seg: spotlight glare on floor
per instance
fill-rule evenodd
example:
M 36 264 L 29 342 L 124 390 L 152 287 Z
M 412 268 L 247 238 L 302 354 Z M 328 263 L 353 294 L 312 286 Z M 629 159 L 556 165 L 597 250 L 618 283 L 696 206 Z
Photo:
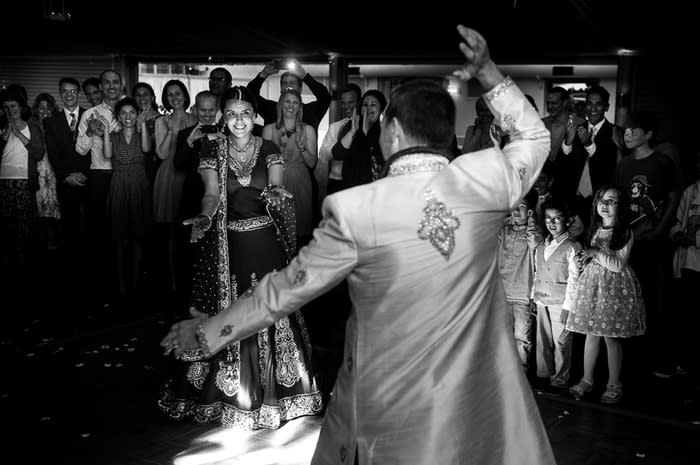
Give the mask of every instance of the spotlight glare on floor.
M 189 448 L 178 454 L 173 460 L 173 465 L 232 465 L 236 464 L 255 465 L 308 465 L 311 460 L 318 438 L 322 421 L 322 417 L 303 417 L 288 422 L 277 430 L 258 430 L 250 432 L 241 431 L 230 428 L 218 428 L 195 439 Z

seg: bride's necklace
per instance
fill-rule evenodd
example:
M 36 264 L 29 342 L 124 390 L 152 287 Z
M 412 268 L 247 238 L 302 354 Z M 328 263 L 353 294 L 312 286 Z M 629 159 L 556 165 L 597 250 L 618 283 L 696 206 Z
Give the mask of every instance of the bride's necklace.
M 249 149 L 252 144 L 254 140 L 255 139 L 251 136 L 246 144 L 241 148 L 238 148 L 232 141 L 231 145 L 236 152 L 241 153 L 245 153 Z
M 228 159 L 229 168 L 233 171 L 240 184 L 245 187 L 249 185 L 251 181 L 253 169 L 257 160 L 256 147 L 253 147 L 252 155 L 248 156 L 247 152 L 254 143 L 255 138 L 251 136 L 248 142 L 242 149 L 237 148 L 232 140 L 229 145 L 234 151 Z

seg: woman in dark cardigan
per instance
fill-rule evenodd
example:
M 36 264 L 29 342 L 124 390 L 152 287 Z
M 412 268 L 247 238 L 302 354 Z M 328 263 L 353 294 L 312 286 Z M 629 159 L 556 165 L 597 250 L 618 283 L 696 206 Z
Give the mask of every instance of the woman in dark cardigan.
M 386 106 L 387 102 L 383 94 L 377 90 L 367 90 L 361 98 L 361 115 L 354 111 L 350 121 L 340 130 L 338 140 L 331 150 L 332 155 L 335 160 L 343 161 L 343 189 L 371 182 L 376 179 L 384 163 L 379 144 L 380 126 L 380 116 Z

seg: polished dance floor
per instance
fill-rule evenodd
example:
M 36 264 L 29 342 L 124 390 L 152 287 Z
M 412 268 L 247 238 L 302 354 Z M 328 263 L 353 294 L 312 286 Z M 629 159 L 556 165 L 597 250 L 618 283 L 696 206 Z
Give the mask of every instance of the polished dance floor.
M 10 315 L 0 329 L 0 359 L 4 371 L 0 383 L 0 416 L 4 424 L 2 463 L 13 464 L 144 465 L 149 464 L 206 465 L 260 464 L 293 465 L 308 464 L 318 436 L 322 417 L 305 417 L 289 422 L 278 430 L 243 433 L 210 425 L 170 421 L 156 407 L 157 392 L 168 365 L 157 344 L 171 322 L 184 312 L 176 297 L 131 298 L 105 304 L 96 299 L 70 299 L 45 288 L 6 303 L 3 314 Z M 625 395 L 619 405 L 609 406 L 598 403 L 599 391 L 580 401 L 565 396 L 555 397 L 533 390 L 559 465 L 624 465 L 629 464 L 700 465 L 700 390 L 692 375 L 678 375 L 668 379 L 641 376 L 625 383 Z

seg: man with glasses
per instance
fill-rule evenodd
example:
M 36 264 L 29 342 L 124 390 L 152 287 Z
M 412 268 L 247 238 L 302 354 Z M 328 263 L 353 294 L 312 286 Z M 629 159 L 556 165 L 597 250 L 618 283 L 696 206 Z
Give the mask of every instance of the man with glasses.
M 78 81 L 71 77 L 64 77 L 59 80 L 58 86 L 63 105 L 63 110 L 51 116 L 44 121 L 44 133 L 47 151 L 50 163 L 56 175 L 57 193 L 61 207 L 61 214 L 62 232 L 67 255 L 73 257 L 77 253 L 83 251 L 81 245 L 86 238 L 84 228 L 89 196 L 87 186 L 90 163 L 89 159 L 80 155 L 76 150 L 75 145 L 78 123 L 85 110 L 78 105 L 80 86 Z

